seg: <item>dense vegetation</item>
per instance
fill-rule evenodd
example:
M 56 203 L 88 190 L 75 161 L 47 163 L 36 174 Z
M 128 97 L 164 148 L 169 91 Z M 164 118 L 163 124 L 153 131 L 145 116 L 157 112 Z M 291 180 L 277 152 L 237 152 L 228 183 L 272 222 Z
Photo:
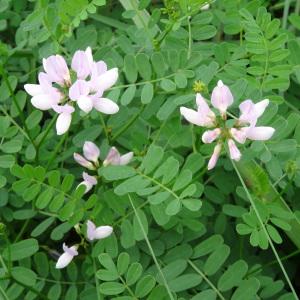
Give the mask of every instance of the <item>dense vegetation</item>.
M 128 300 L 133 299 L 163 300 L 170 299 L 212 300 L 297 299 L 300 288 L 299 275 L 300 231 L 300 104 L 299 100 L 300 76 L 300 0 L 216 0 L 212 2 L 203 0 L 121 0 L 117 1 L 93 0 L 0 0 L 0 299 Z

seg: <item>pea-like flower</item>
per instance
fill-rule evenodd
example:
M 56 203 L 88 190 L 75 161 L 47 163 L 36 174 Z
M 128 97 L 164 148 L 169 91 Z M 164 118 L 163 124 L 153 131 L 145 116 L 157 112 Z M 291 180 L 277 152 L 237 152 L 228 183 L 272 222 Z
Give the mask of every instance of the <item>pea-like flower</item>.
M 82 185 L 86 186 L 85 187 L 85 193 L 88 193 L 93 187 L 93 186 L 97 184 L 97 178 L 94 176 L 92 176 L 85 172 L 82 173 L 83 180 L 78 186 L 77 188 Z
M 113 227 L 107 225 L 103 226 L 96 227 L 96 226 L 92 221 L 88 220 L 87 223 L 87 237 L 90 241 L 103 239 L 111 235 L 113 231 Z
M 241 153 L 236 145 L 235 141 L 243 145 L 247 139 L 264 141 L 270 139 L 274 133 L 275 129 L 271 127 L 261 126 L 256 126 L 258 119 L 264 112 L 269 103 L 268 98 L 254 104 L 252 100 L 246 100 L 241 103 L 239 107 L 241 113 L 239 117 L 232 128 L 227 127 L 226 121 L 227 119 L 227 110 L 230 105 L 232 105 L 234 98 L 228 86 L 224 85 L 220 79 L 213 90 L 211 98 L 211 105 L 220 112 L 218 116 L 212 110 L 199 92 L 196 96 L 197 111 L 184 107 L 180 107 L 180 112 L 187 121 L 198 126 L 210 128 L 203 133 L 202 138 L 203 143 L 211 143 L 217 140 L 217 144 L 209 161 L 208 166 L 208 170 L 214 168 L 222 151 L 223 144 L 227 142 L 230 158 L 234 160 L 239 161 L 241 157 Z
M 75 110 L 74 106 L 77 102 L 79 109 L 88 114 L 94 108 L 98 111 L 105 114 L 114 114 L 118 112 L 119 108 L 115 102 L 102 96 L 104 92 L 115 84 L 118 78 L 118 68 L 107 69 L 107 65 L 102 61 L 94 61 L 91 48 L 89 46 L 85 51 L 79 50 L 74 53 L 71 64 L 71 70 L 69 70 L 67 63 L 61 55 L 53 55 L 43 59 L 43 68 L 45 72 L 40 72 L 38 76 L 39 84 L 25 84 L 24 88 L 28 94 L 32 96 L 31 101 L 33 106 L 41 110 L 47 110 L 51 109 L 60 114 L 57 121 L 56 130 L 58 135 L 64 134 L 69 128 L 71 124 L 72 114 Z M 74 110 L 71 112 L 70 106 Z
M 96 170 L 99 165 L 99 161 L 98 161 L 100 154 L 100 150 L 93 142 L 87 141 L 84 143 L 83 150 L 83 156 L 77 153 L 74 153 L 74 158 L 76 162 L 84 167 L 89 169 L 92 170 Z M 103 166 L 106 166 L 110 164 L 113 165 L 124 165 L 128 164 L 131 160 L 133 156 L 133 152 L 129 152 L 121 156 L 119 152 L 115 147 L 111 147 L 104 161 L 103 162 Z
M 75 256 L 79 255 L 78 254 L 77 248 L 79 248 L 76 245 L 69 247 L 64 243 L 63 244 L 63 248 L 64 252 L 59 258 L 56 264 L 56 268 L 59 269 L 65 268 L 68 264 L 70 264 L 74 257 Z

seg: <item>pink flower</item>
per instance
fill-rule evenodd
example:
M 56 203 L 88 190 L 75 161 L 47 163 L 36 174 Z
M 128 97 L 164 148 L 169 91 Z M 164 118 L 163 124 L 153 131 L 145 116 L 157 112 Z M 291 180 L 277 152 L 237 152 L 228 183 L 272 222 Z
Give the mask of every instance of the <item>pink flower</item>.
M 220 80 L 219 80 L 216 87 L 214 88 L 212 93 L 211 100 L 212 105 L 220 111 L 221 115 L 222 115 L 226 113 L 227 109 L 233 102 L 233 96 L 228 86 L 224 85 L 222 81 Z
M 98 159 L 100 155 L 100 150 L 93 142 L 87 141 L 84 143 L 83 150 L 84 157 L 77 153 L 74 153 L 74 157 L 75 161 L 84 167 L 85 167 L 91 170 L 95 170 L 97 165 L 98 165 Z
M 85 192 L 86 193 L 88 193 L 93 187 L 93 186 L 97 184 L 97 180 L 95 176 L 91 176 L 85 172 L 84 173 L 83 171 L 82 176 L 84 180 L 79 184 L 77 188 L 81 185 L 84 185 L 86 189 Z
M 77 74 L 77 78 L 80 79 L 85 79 L 90 75 L 92 70 L 93 60 L 92 52 L 90 47 L 87 47 L 86 51 L 78 50 L 76 51 L 73 56 L 72 60 L 71 67 Z
M 215 167 L 220 155 L 222 149 L 222 145 L 218 143 L 215 147 L 212 155 L 208 163 L 208 170 L 210 170 L 214 168 Z
M 239 120 L 240 124 L 246 125 L 250 124 L 251 126 L 255 126 L 259 117 L 263 114 L 265 110 L 269 103 L 269 99 L 265 99 L 255 104 L 250 100 L 246 100 L 242 102 L 239 106 L 241 113 Z
M 37 108 L 43 110 L 54 109 L 59 115 L 56 125 L 57 133 L 62 134 L 68 130 L 71 122 L 71 113 L 75 110 L 57 108 L 60 103 L 65 108 L 73 106 L 72 101 L 76 102 L 81 110 L 88 114 L 94 108 L 99 111 L 106 114 L 116 114 L 119 110 L 119 106 L 113 101 L 107 98 L 103 97 L 103 93 L 113 85 L 115 84 L 118 78 L 118 68 L 113 68 L 107 71 L 107 65 L 102 61 L 94 62 L 91 48 L 87 47 L 85 51 L 79 50 L 74 53 L 71 65 L 72 69 L 76 74 L 76 78 L 71 78 L 67 63 L 63 57 L 59 55 L 53 55 L 43 59 L 44 72 L 39 73 L 39 84 L 28 84 L 24 85 L 26 92 L 32 96 L 31 101 L 32 105 Z
M 180 111 L 181 113 L 187 121 L 193 124 L 200 126 L 207 127 L 211 127 L 214 125 L 215 119 L 215 115 L 209 107 L 208 105 L 200 93 L 196 94 L 197 111 L 184 107 L 180 107 Z
M 31 101 L 32 105 L 37 108 L 41 110 L 47 110 L 52 108 L 52 106 L 57 104 L 62 100 L 63 96 L 59 91 L 58 89 L 54 88 L 49 80 L 49 78 L 45 73 L 41 72 L 38 74 L 39 84 L 25 84 L 24 87 L 27 93 L 32 96 Z
M 55 267 L 58 269 L 60 269 L 64 268 L 73 260 L 74 256 L 76 256 L 78 255 L 77 246 L 67 247 L 65 243 L 64 242 L 63 247 L 64 253 L 60 256 L 57 262 Z
M 77 153 L 74 153 L 73 156 L 75 161 L 82 166 L 91 170 L 95 170 L 95 166 L 90 162 L 84 158 L 84 157 Z
M 45 71 L 49 77 L 52 83 L 53 82 L 57 83 L 62 86 L 67 85 L 70 83 L 70 76 L 68 67 L 65 60 L 62 56 L 58 55 L 53 55 L 45 59 L 44 57 L 43 62 L 43 66 Z
M 119 151 L 114 147 L 112 147 L 109 151 L 107 156 L 103 162 L 103 166 L 106 166 L 110 164 L 113 165 L 126 165 L 129 163 L 133 156 L 133 152 L 129 152 L 123 155 L 120 155 Z
M 229 151 L 231 159 L 238 161 L 240 160 L 241 156 L 241 154 L 235 143 L 232 139 L 229 139 L 228 142 Z
M 103 239 L 111 235 L 113 231 L 113 228 L 110 226 L 102 226 L 96 227 L 96 226 L 92 221 L 88 220 L 87 223 L 87 236 L 90 241 L 92 241 L 96 239 L 98 240 Z
M 202 141 L 205 143 L 211 143 L 216 139 L 218 138 L 221 133 L 221 129 L 219 128 L 217 128 L 213 130 L 208 130 L 203 133 L 202 137 Z
M 75 110 L 73 107 L 67 104 L 62 106 L 57 105 L 53 105 L 53 110 L 59 114 L 59 115 L 56 122 L 56 130 L 58 135 L 61 135 L 65 133 L 69 128 L 71 123 L 72 115 L 72 114 Z
M 202 136 L 203 143 L 211 143 L 218 139 L 218 144 L 215 146 L 214 151 L 208 163 L 208 170 L 214 168 L 220 155 L 223 143 L 227 140 L 230 158 L 234 160 L 240 160 L 241 154 L 234 141 L 234 140 L 241 144 L 245 143 L 247 139 L 264 141 L 270 139 L 275 131 L 272 127 L 256 126 L 258 118 L 262 115 L 269 103 L 269 100 L 265 99 L 255 104 L 250 100 L 246 100 L 240 104 L 241 115 L 232 128 L 228 128 L 225 120 L 227 120 L 227 109 L 233 102 L 233 96 L 228 86 L 224 85 L 220 79 L 213 90 L 211 98 L 212 106 L 219 110 L 222 119 L 216 116 L 202 96 L 198 93 L 196 96 L 197 111 L 184 107 L 180 107 L 180 111 L 186 120 L 193 124 L 209 128 L 214 127 L 214 129 L 205 131 Z

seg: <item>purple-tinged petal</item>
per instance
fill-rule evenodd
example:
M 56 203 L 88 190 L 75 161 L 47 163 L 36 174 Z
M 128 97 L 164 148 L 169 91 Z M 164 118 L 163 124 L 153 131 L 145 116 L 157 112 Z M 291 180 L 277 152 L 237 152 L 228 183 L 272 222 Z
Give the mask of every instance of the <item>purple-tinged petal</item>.
M 31 98 L 31 102 L 33 106 L 41 110 L 47 110 L 52 108 L 52 106 L 57 104 L 58 103 L 57 98 L 52 96 L 48 94 L 41 94 L 34 96 Z
M 241 113 L 240 117 L 239 118 L 239 122 L 242 124 L 250 124 L 251 126 L 255 126 L 259 117 L 263 114 L 265 110 L 269 103 L 269 99 L 265 99 L 255 104 L 250 100 L 246 100 L 242 102 L 239 106 Z
M 97 227 L 94 233 L 94 238 L 97 239 L 103 239 L 111 235 L 113 231 L 113 227 L 109 226 L 105 225 L 107 226 L 101 226 Z
M 77 153 L 74 153 L 73 156 L 75 161 L 82 166 L 91 170 L 95 170 L 95 166 L 90 162 L 84 158 L 84 157 Z
M 203 133 L 202 138 L 203 143 L 211 143 L 217 139 L 221 133 L 221 129 L 219 128 L 217 128 L 213 130 L 208 130 Z
M 112 147 L 109 151 L 107 156 L 103 162 L 103 166 L 106 166 L 110 164 L 113 165 L 120 165 L 120 154 L 118 150 L 114 147 Z
M 120 165 L 126 165 L 132 160 L 133 156 L 133 152 L 129 152 L 121 156 L 120 157 Z
M 92 142 L 88 141 L 87 140 L 84 144 L 83 148 L 83 152 L 86 159 L 90 161 L 97 162 L 100 155 L 100 151 L 98 147 Z
M 241 157 L 241 154 L 235 143 L 232 139 L 229 139 L 228 142 L 229 151 L 231 159 L 236 160 L 234 161 L 239 161 Z
M 247 138 L 247 134 L 249 127 L 244 127 L 239 129 L 233 128 L 231 128 L 230 131 L 231 134 L 234 139 L 238 142 L 242 144 L 244 144 Z
M 88 95 L 90 90 L 89 89 L 89 85 L 86 81 L 82 80 L 78 80 L 70 87 L 69 91 L 69 95 L 70 99 L 74 101 L 78 100 L 80 96 L 86 96 Z
M 44 93 L 43 88 L 42 89 L 41 85 L 37 84 L 25 84 L 24 87 L 25 91 L 30 95 L 33 96 L 39 95 Z
M 180 107 L 180 112 L 183 117 L 189 122 L 195 125 L 200 126 L 204 126 L 203 123 L 200 113 L 191 109 L 184 107 Z
M 85 96 L 83 95 L 79 97 L 77 101 L 77 104 L 80 109 L 86 113 L 89 113 L 93 108 L 93 101 L 90 96 Z
M 86 77 L 90 75 L 91 71 L 91 65 L 92 63 L 90 55 L 88 48 L 86 51 L 79 50 L 74 53 L 72 60 L 71 67 L 77 74 L 78 79 L 86 79 Z
M 97 79 L 98 83 L 98 89 L 104 91 L 108 89 L 114 85 L 117 81 L 118 77 L 118 70 L 117 68 L 113 68 L 100 75 Z
M 233 96 L 228 86 L 224 85 L 222 81 L 220 80 L 219 80 L 216 87 L 213 90 L 211 98 L 212 105 L 219 110 L 222 115 L 226 113 L 227 108 L 233 103 Z
M 217 144 L 214 149 L 213 153 L 208 163 L 208 168 L 207 166 L 208 170 L 214 169 L 213 168 L 215 167 L 221 153 L 222 147 L 222 145 L 221 144 Z
M 91 241 L 95 239 L 95 234 L 96 226 L 92 221 L 88 220 L 87 223 L 87 238 Z

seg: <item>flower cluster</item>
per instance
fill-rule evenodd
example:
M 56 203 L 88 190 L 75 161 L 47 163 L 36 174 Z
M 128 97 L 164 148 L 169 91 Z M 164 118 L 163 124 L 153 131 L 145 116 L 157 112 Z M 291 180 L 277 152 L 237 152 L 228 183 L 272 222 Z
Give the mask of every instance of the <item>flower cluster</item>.
M 90 170 L 96 170 L 99 166 L 99 162 L 100 150 L 93 142 L 85 141 L 83 148 L 83 156 L 77 153 L 74 153 L 74 158 L 77 163 L 86 168 Z M 131 160 L 133 156 L 133 152 L 129 152 L 121 156 L 119 152 L 115 147 L 111 147 L 104 161 L 103 162 L 103 166 L 114 165 L 124 165 L 128 164 Z M 84 180 L 78 185 L 85 185 L 86 188 L 85 193 L 91 190 L 93 186 L 97 184 L 97 179 L 95 176 L 91 176 L 84 171 L 82 175 Z
M 111 235 L 113 231 L 113 227 L 107 225 L 103 226 L 96 227 L 96 226 L 92 221 L 88 220 L 87 223 L 87 230 L 86 235 L 88 240 L 90 241 L 103 239 Z M 78 255 L 78 245 L 74 245 L 70 247 L 66 246 L 65 242 L 64 244 L 63 242 L 63 248 L 64 252 L 59 258 L 56 264 L 56 268 L 59 269 L 64 268 L 72 261 L 74 257 Z
M 47 110 L 52 109 L 59 115 L 56 122 L 56 130 L 58 135 L 64 134 L 69 129 L 71 122 L 72 114 L 75 110 L 74 105 L 76 102 L 80 109 L 88 114 L 93 108 L 105 114 L 114 114 L 118 112 L 119 108 L 117 104 L 111 100 L 103 97 L 104 92 L 115 84 L 118 78 L 118 70 L 115 68 L 108 70 L 104 61 L 94 61 L 90 46 L 84 51 L 80 50 L 76 51 L 72 59 L 70 71 L 64 58 L 59 55 L 53 55 L 43 60 L 43 66 L 44 72 L 40 72 L 38 76 L 39 84 L 24 84 L 25 91 L 32 96 L 31 101 L 33 106 L 41 110 Z
M 216 115 L 214 111 L 209 106 L 200 93 L 196 94 L 196 99 L 197 111 L 184 107 L 180 107 L 180 112 L 188 122 L 202 127 L 213 128 L 204 132 L 202 136 L 202 141 L 205 143 L 211 143 L 218 139 L 218 142 L 208 163 L 208 170 L 214 168 L 221 153 L 223 144 L 227 142 L 229 152 L 231 159 L 238 161 L 241 157 L 241 153 L 235 143 L 235 141 L 241 144 L 245 143 L 246 139 L 263 141 L 271 138 L 275 130 L 271 127 L 260 126 L 256 126 L 258 119 L 264 112 L 269 103 L 268 99 L 263 100 L 255 104 L 250 100 L 246 100 L 241 103 L 239 107 L 241 113 L 239 118 L 235 122 L 232 128 L 228 127 L 226 122 L 227 118 L 227 109 L 233 102 L 233 96 L 228 86 L 224 85 L 220 79 L 213 90 L 211 98 L 211 105 L 219 111 L 220 116 Z

